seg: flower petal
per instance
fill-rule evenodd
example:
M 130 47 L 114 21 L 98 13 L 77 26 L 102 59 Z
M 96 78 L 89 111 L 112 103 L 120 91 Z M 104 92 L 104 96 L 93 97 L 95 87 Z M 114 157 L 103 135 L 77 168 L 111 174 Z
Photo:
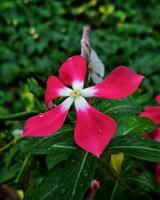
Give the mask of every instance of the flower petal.
M 80 97 L 75 100 L 76 114 L 76 124 L 74 136 L 77 144 L 79 146 L 85 150 L 97 156 L 98 156 L 102 153 L 105 148 L 109 143 L 113 137 L 116 131 L 116 122 L 110 117 L 100 112 L 90 105 L 83 97 Z
M 160 103 L 160 95 L 159 95 L 155 98 L 158 103 Z
M 152 132 L 148 133 L 146 133 L 145 132 L 144 137 L 147 138 L 158 141 L 160 142 L 160 128 L 158 128 Z
M 74 82 L 81 82 L 83 88 L 83 84 L 85 79 L 86 74 L 86 70 L 87 68 L 85 59 L 81 56 L 80 55 L 76 55 L 76 56 L 71 57 L 66 60 L 62 65 L 59 70 L 59 77 L 62 82 L 66 85 L 72 85 L 73 87 Z M 79 89 L 81 88 L 76 88 Z
M 154 123 L 159 124 L 160 124 L 160 106 L 149 106 L 145 108 L 145 111 L 140 113 L 140 116 L 143 116 L 148 118 L 152 120 Z
M 92 67 L 92 71 L 99 75 L 101 78 L 104 76 L 105 70 L 104 64 L 102 62 L 95 51 L 92 49 L 91 48 L 91 53 L 90 58 Z
M 56 77 L 54 76 L 50 76 L 47 81 L 47 86 L 45 94 L 45 102 L 47 106 L 49 102 L 55 98 L 62 97 L 62 96 L 64 97 L 69 96 L 72 91 L 70 88 L 65 87 L 63 83 Z
M 124 66 L 120 66 L 115 69 L 101 82 L 89 88 L 84 89 L 83 92 L 85 97 L 89 97 L 90 94 L 93 97 L 97 97 L 113 99 L 117 99 L 124 98 L 129 96 L 137 90 L 144 77 L 144 76 L 136 74 L 134 71 Z M 90 92 L 92 89 L 92 93 Z M 88 93 L 89 90 L 89 95 Z
M 39 115 L 34 116 L 27 120 L 23 130 L 23 135 L 26 137 L 30 136 L 35 137 L 45 137 L 55 133 L 57 131 L 61 128 L 66 118 L 68 112 L 74 100 L 74 99 L 70 97 L 68 98 L 58 106 L 55 108 L 49 111 L 44 113 L 40 113 Z
M 154 140 L 159 141 L 160 143 L 160 128 L 157 128 L 154 132 L 153 134 L 154 138 Z
M 88 80 L 92 79 L 93 83 L 98 83 L 102 81 L 103 80 L 102 78 L 104 75 L 105 70 L 104 65 L 100 59 L 99 58 L 95 51 L 92 48 L 91 50 L 90 57 L 90 61 L 88 67 L 90 70 L 88 71 L 90 71 L 88 79 L 90 79 Z
M 154 165 L 155 173 L 155 177 L 158 184 L 159 186 L 160 184 L 160 163 L 158 163 Z

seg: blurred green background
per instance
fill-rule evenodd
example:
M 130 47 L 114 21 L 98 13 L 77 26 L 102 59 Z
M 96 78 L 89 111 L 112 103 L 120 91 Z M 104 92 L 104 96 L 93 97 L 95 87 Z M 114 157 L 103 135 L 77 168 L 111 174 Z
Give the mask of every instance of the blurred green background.
M 160 92 L 160 4 L 159 0 L 141 0 L 137 1 L 133 0 L 126 1 L 120 0 L 114 0 L 110 1 L 104 0 L 90 0 L 86 1 L 68 0 L 63 1 L 55 0 L 0 0 L 0 86 L 0 114 L 3 115 L 16 112 L 27 111 L 40 107 L 36 99 L 43 101 L 44 89 L 40 88 L 37 82 L 44 88 L 48 76 L 53 73 L 56 74 L 59 67 L 67 57 L 80 53 L 80 42 L 83 25 L 87 24 L 91 26 L 91 45 L 97 52 L 99 56 L 105 64 L 107 73 L 113 68 L 119 65 L 126 65 L 145 75 L 146 79 L 143 84 L 143 92 L 146 97 L 145 103 L 149 103 L 150 99 Z M 36 98 L 31 94 L 32 91 Z

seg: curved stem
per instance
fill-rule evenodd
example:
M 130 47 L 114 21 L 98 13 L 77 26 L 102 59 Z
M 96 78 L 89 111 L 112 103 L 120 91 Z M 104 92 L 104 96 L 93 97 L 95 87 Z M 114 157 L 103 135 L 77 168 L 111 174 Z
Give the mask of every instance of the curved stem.
M 16 178 L 15 182 L 16 184 L 19 180 L 26 166 L 31 155 L 30 153 L 25 159 L 19 173 L 18 174 Z
M 0 153 L 1 153 L 7 149 L 11 146 L 12 146 L 12 143 L 13 145 L 16 141 L 16 139 L 13 140 L 1 148 L 0 149 Z

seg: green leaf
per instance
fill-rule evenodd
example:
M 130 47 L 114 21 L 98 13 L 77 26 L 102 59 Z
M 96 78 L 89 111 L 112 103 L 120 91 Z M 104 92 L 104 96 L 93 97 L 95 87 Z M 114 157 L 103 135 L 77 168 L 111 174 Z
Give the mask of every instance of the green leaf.
M 151 132 L 157 127 L 155 125 L 150 119 L 137 116 L 128 116 L 126 117 L 122 117 L 117 120 L 118 124 L 118 131 L 117 135 L 126 135 L 131 134 L 138 135 Z
M 65 126 L 64 128 L 59 131 L 55 134 L 51 136 L 42 138 L 30 138 L 24 139 L 21 143 L 21 156 L 23 156 L 23 157 L 31 154 L 38 155 L 46 154 L 47 155 L 46 159 L 46 163 L 49 170 L 50 169 L 52 168 L 60 162 L 67 159 L 73 151 L 77 150 L 78 149 L 75 145 L 74 139 L 73 136 L 73 128 L 68 126 Z
M 36 183 L 28 190 L 25 196 L 25 200 L 52 200 L 50 199 L 59 200 L 82 200 L 85 192 L 93 178 L 94 173 L 96 164 L 96 158 L 88 153 L 81 150 L 75 151 L 71 158 L 66 162 L 58 165 L 47 175 L 45 179 L 40 185 L 36 185 Z
M 39 111 L 35 110 L 34 111 L 22 112 L 11 114 L 3 116 L 0 116 L 0 121 L 3 120 L 3 121 L 6 120 L 23 120 L 28 118 L 29 117 L 39 113 Z
M 59 191 L 57 194 L 55 200 L 62 200 L 66 199 L 75 200 L 73 199 L 79 200 L 83 199 L 84 194 L 86 190 L 91 182 L 92 181 L 96 165 L 96 158 L 88 153 L 81 150 L 77 151 L 72 156 L 71 160 L 68 160 L 63 171 L 61 179 L 58 190 L 64 191 L 64 195 L 62 195 Z
M 0 184 L 5 183 L 5 182 L 10 180 L 14 178 L 19 171 L 20 169 L 20 164 L 18 163 L 19 164 L 12 165 L 10 168 L 1 170 L 0 177 Z
M 124 178 L 124 179 L 131 187 L 136 189 L 136 188 L 140 190 L 142 192 L 146 192 L 153 191 L 157 192 L 159 191 L 158 187 L 159 188 L 155 180 L 155 177 L 150 173 L 146 171 L 142 173 L 141 174 L 136 176 L 134 175 L 126 175 Z
M 143 160 L 154 162 L 160 162 L 160 143 L 146 138 L 135 136 L 118 136 L 113 139 L 110 144 L 108 148 L 107 146 L 107 150 L 118 152 L 122 152 L 127 154 L 133 157 Z
M 128 99 L 107 101 L 103 101 L 102 103 L 98 105 L 98 109 L 99 109 L 105 113 L 106 114 L 113 116 L 117 118 L 123 115 L 127 115 L 127 116 L 131 114 L 138 114 L 141 110 L 140 106 L 134 103 L 133 100 L 133 99 L 128 98 Z
M 107 179 L 109 180 L 105 180 L 105 182 L 101 185 L 100 189 L 97 191 L 96 198 L 95 196 L 94 200 L 99 200 L 103 199 L 108 200 L 119 200 L 121 199 L 126 200 L 125 196 L 124 195 L 123 188 L 117 180 Z
M 65 126 L 64 128 L 57 132 L 53 135 L 48 137 L 40 138 L 30 138 L 24 139 L 21 143 L 21 151 L 24 155 L 27 154 L 45 154 L 57 149 L 61 149 L 62 151 L 73 150 L 77 149 L 77 147 L 75 145 L 73 137 L 73 129 L 74 128 Z
M 61 161 L 67 160 L 68 156 L 69 157 L 73 150 L 72 148 L 70 149 L 61 148 L 57 147 L 59 148 L 54 148 L 50 151 L 47 154 L 46 163 L 49 170 L 59 163 Z
M 54 196 L 57 191 L 58 186 L 59 182 L 59 177 L 60 177 L 63 170 L 63 165 L 61 164 L 62 165 L 57 165 L 53 170 L 46 175 L 43 181 L 39 184 L 39 178 L 37 178 L 36 182 L 29 188 L 25 194 L 24 200 L 49 200 L 53 199 Z
M 41 97 L 39 96 L 43 94 L 43 90 L 39 85 L 36 79 L 35 78 L 31 78 L 27 80 L 27 84 L 30 92 L 34 95 L 34 97 L 38 99 L 39 98 Z

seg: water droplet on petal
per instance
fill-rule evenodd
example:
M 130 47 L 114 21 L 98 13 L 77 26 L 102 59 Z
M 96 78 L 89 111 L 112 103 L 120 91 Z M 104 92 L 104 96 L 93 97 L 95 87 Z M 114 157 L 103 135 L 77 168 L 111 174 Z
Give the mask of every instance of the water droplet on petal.
M 108 87 L 107 83 L 106 85 L 105 83 L 105 87 Z
M 100 129 L 97 131 L 100 133 L 102 133 L 102 130 Z
M 39 116 L 41 119 L 44 115 L 40 113 Z

